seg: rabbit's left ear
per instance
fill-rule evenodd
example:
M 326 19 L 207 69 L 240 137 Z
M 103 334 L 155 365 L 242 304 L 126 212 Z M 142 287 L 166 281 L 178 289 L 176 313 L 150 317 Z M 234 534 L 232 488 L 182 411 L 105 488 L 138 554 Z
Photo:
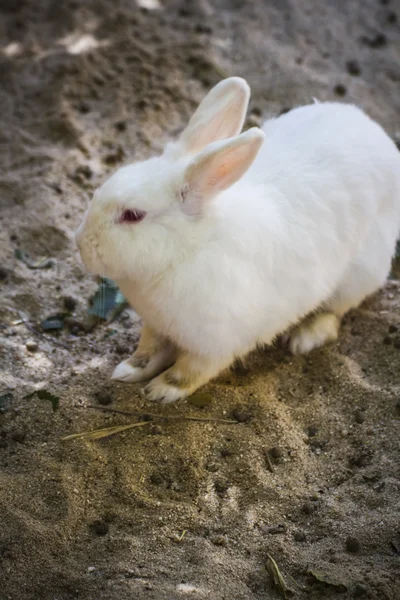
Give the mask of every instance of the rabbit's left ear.
M 184 177 L 184 183 L 180 191 L 180 195 L 184 210 L 190 214 L 200 214 L 205 204 L 217 194 L 230 187 L 241 178 L 253 162 L 264 140 L 264 134 L 259 128 L 252 128 L 237 137 L 211 144 L 188 164 Z
M 238 135 L 242 129 L 250 97 L 250 88 L 244 79 L 237 77 L 230 77 L 217 84 L 202 101 L 179 138 L 176 148 L 180 155 L 195 155 L 209 144 L 218 140 L 226 139 Z

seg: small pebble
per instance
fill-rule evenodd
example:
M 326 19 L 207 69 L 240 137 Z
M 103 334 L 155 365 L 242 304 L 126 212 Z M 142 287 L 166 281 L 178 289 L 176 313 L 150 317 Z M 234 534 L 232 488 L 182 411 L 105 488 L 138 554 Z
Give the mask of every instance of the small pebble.
M 315 504 L 314 504 L 310 501 L 308 501 L 303 504 L 301 509 L 305 514 L 310 515 L 315 512 L 316 508 Z
M 351 467 L 363 468 L 369 465 L 371 461 L 371 454 L 369 451 L 365 451 L 352 457 L 351 457 L 349 462 Z
M 199 23 L 195 25 L 194 30 L 198 33 L 211 34 L 213 30 L 212 27 L 209 26 L 201 23 Z
M 308 501 L 304 503 L 301 508 L 302 512 L 308 515 L 310 515 L 315 512 L 316 508 L 315 504 L 310 501 Z
M 287 526 L 284 524 L 279 524 L 274 526 L 268 527 L 262 527 L 262 531 L 265 533 L 273 535 L 286 533 L 287 531 Z
M 115 350 L 116 353 L 120 355 L 130 354 L 129 353 L 129 348 L 125 345 L 121 344 L 117 344 Z
M 105 521 L 99 520 L 97 520 L 90 524 L 90 528 L 96 535 L 103 536 L 107 534 L 109 530 L 109 526 Z
M 63 298 L 63 305 L 66 311 L 71 313 L 75 311 L 77 304 L 77 302 L 73 297 L 67 296 Z
M 26 343 L 26 347 L 28 351 L 33 352 L 34 352 L 38 349 L 38 345 L 36 341 L 32 340 L 28 340 Z
M 94 394 L 97 403 L 103 406 L 107 406 L 113 403 L 113 399 L 110 393 L 106 391 L 99 391 Z
M 217 535 L 212 538 L 211 537 L 211 541 L 214 545 L 222 547 L 226 546 L 227 542 L 226 537 L 223 535 Z
M 365 415 L 363 411 L 359 409 L 358 408 L 355 412 L 354 416 L 356 423 L 361 424 L 365 422 Z
M 161 426 L 154 424 L 152 424 L 148 429 L 148 433 L 152 435 L 161 435 L 163 434 L 163 430 Z
M 85 102 L 81 102 L 78 106 L 78 110 L 83 114 L 87 114 L 90 110 L 90 106 Z
M 221 497 L 225 495 L 229 488 L 229 483 L 226 481 L 220 479 L 215 482 L 214 485 L 216 493 Z
M 79 335 L 80 333 L 84 332 L 85 328 L 85 325 L 79 321 L 71 317 L 66 316 L 68 317 L 65 317 L 64 322 L 65 327 L 69 330 L 71 334 L 75 335 Z M 71 312 L 73 311 L 68 311 Z
M 395 408 L 395 414 L 398 416 L 400 416 L 400 401 L 399 399 L 396 403 Z
M 385 336 L 383 339 L 383 344 L 386 345 L 391 345 L 392 343 L 392 338 L 389 336 Z
M 78 175 L 82 175 L 84 178 L 89 179 L 92 177 L 93 173 L 91 169 L 88 165 L 81 165 L 76 168 L 75 173 Z
M 52 189 L 53 188 L 56 193 L 61 195 L 63 192 L 62 188 L 60 184 L 56 182 L 55 182 L 51 184 Z M 69 214 L 68 217 L 69 219 Z
M 220 465 L 218 463 L 212 462 L 208 462 L 205 467 L 207 471 L 212 472 L 216 472 L 220 469 Z
M 394 342 L 394 346 L 396 349 L 400 349 L 400 337 L 397 337 Z
M 312 426 L 308 428 L 307 433 L 308 437 L 315 437 L 318 433 L 318 428 L 314 426 Z
M 269 450 L 269 453 L 272 458 L 277 459 L 281 458 L 283 455 L 283 450 L 279 447 L 274 447 Z
M 222 448 L 220 452 L 222 458 L 227 458 L 233 455 L 234 454 L 233 451 L 228 447 L 226 446 Z
M 118 130 L 116 131 L 122 132 L 126 130 L 126 122 L 124 121 L 119 121 L 115 123 L 115 128 Z
M 353 598 L 360 598 L 366 596 L 368 592 L 366 587 L 363 585 L 359 583 L 356 583 L 354 587 L 353 594 Z
M 339 96 L 345 96 L 347 92 L 347 88 L 342 84 L 337 84 L 334 88 L 334 93 Z
M 337 555 L 336 554 L 332 554 L 329 558 L 329 562 L 334 564 L 339 562 L 339 559 Z
M 387 43 L 387 39 L 386 36 L 382 33 L 377 33 L 373 38 L 369 38 L 365 36 L 362 37 L 361 40 L 364 44 L 370 47 L 375 49 L 384 47 Z
M 163 483 L 164 479 L 162 475 L 159 472 L 155 471 L 150 475 L 150 482 L 155 485 L 159 485 Z
M 8 274 L 6 269 L 2 267 L 0 267 L 0 281 L 4 281 L 8 278 L 7 277 Z
M 387 22 L 391 24 L 393 24 L 397 22 L 397 14 L 393 12 L 389 12 L 387 16 Z
M 360 551 L 361 546 L 359 541 L 356 537 L 348 536 L 346 540 L 346 548 L 349 552 L 354 553 L 356 553 Z
M 346 64 L 346 68 L 348 73 L 351 75 L 355 76 L 359 76 L 361 74 L 361 70 L 359 65 L 357 61 L 355 60 L 349 60 Z
M 304 532 L 300 531 L 296 531 L 293 535 L 294 540 L 298 542 L 302 542 L 306 540 L 306 536 Z
M 238 406 L 233 409 L 231 414 L 233 418 L 240 423 L 246 423 L 250 422 L 253 417 L 253 414 L 246 407 Z
M 126 579 L 130 579 L 134 577 L 138 577 L 137 572 L 133 570 L 127 570 L 124 574 L 124 576 Z
M 25 441 L 26 437 L 26 432 L 24 429 L 20 428 L 16 428 L 11 431 L 10 436 L 12 440 L 19 443 L 23 443 Z
M 393 324 L 391 325 L 390 325 L 388 330 L 389 334 L 390 334 L 394 333 L 398 331 L 398 326 L 397 326 Z

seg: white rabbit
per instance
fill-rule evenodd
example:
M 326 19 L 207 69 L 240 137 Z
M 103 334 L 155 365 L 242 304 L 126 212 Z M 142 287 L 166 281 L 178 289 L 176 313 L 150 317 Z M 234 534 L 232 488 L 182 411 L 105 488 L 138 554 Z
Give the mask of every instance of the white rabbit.
M 206 96 L 177 142 L 168 145 L 161 156 L 120 168 L 96 193 L 76 236 L 83 262 L 91 272 L 112 278 L 144 321 L 140 343 L 133 356 L 116 367 L 112 378 L 132 382 L 152 380 L 144 387 L 148 399 L 171 402 L 188 395 L 259 344 L 268 344 L 295 324 L 288 343 L 293 353 L 305 353 L 337 338 L 341 316 L 385 284 L 400 229 L 400 153 L 383 129 L 355 106 L 335 103 L 320 103 L 302 107 L 266 122 L 262 130 L 254 128 L 240 135 L 249 99 L 249 87 L 243 79 L 234 77 L 221 82 Z

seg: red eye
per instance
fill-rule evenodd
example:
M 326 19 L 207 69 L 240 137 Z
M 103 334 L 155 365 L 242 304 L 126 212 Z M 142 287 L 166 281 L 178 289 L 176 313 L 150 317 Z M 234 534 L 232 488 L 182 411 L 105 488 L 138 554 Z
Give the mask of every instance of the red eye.
M 146 215 L 147 214 L 143 211 L 136 209 L 127 209 L 123 211 L 121 216 L 119 220 L 120 223 L 135 223 L 140 221 L 143 220 Z

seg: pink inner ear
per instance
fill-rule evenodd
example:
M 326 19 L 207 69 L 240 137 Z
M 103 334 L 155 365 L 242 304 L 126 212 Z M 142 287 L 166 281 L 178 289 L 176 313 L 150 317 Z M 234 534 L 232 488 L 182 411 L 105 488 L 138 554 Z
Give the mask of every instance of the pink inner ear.
M 144 219 L 145 215 L 147 214 L 143 211 L 136 209 L 125 209 L 122 213 L 118 221 L 120 223 L 135 223 L 139 222 Z

